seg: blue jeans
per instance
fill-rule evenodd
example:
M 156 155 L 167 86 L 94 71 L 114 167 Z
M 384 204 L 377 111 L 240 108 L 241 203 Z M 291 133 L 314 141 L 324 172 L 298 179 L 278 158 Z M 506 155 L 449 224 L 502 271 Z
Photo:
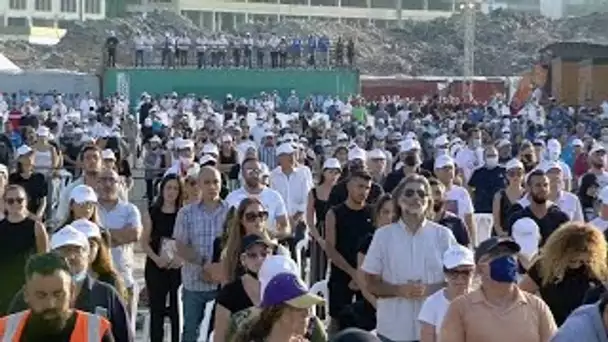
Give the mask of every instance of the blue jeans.
M 207 303 L 215 299 L 217 291 L 214 290 L 210 291 L 192 291 L 183 289 L 183 295 L 182 299 L 183 307 L 183 323 L 182 342 L 197 342 L 200 333 L 206 334 L 210 333 L 208 331 L 200 332 L 200 325 L 204 318 L 205 308 Z
M 379 334 L 376 336 L 381 340 L 379 341 L 386 342 L 408 342 L 406 341 L 400 341 L 392 340 Z M 410 341 L 413 342 L 419 342 L 417 341 Z

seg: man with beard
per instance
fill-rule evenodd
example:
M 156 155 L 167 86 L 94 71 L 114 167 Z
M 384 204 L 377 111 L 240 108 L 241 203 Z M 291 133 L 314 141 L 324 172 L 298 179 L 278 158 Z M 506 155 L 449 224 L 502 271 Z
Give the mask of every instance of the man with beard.
M 328 200 L 328 208 L 341 204 L 348 199 L 348 187 L 347 185 L 351 175 L 359 171 L 366 171 L 366 166 L 367 156 L 366 151 L 358 147 L 355 147 L 348 152 L 348 159 L 347 170 L 344 170 L 342 174 L 347 173 L 343 180 L 339 181 L 331 190 Z M 372 181 L 370 190 L 366 202 L 372 205 L 383 193 L 382 187 L 378 184 Z
M 85 342 L 114 342 L 108 320 L 100 316 L 71 309 L 70 305 L 75 296 L 75 284 L 70 273 L 70 268 L 64 258 L 54 253 L 48 253 L 31 257 L 25 268 L 26 277 L 25 292 L 25 299 L 31 309 L 0 318 L 0 336 L 7 341 L 62 341 Z
M 541 239 L 540 246 L 542 246 L 551 233 L 555 231 L 563 223 L 570 221 L 569 216 L 560 209 L 555 203 L 548 201 L 549 191 L 549 179 L 543 170 L 537 169 L 529 174 L 527 180 L 527 184 L 529 191 L 528 199 L 530 203 L 526 205 L 526 201 L 521 201 L 520 205 L 523 203 L 522 209 L 514 212 L 508 219 L 506 229 L 510 235 L 513 224 L 518 220 L 525 217 L 531 218 L 536 222 L 540 229 Z

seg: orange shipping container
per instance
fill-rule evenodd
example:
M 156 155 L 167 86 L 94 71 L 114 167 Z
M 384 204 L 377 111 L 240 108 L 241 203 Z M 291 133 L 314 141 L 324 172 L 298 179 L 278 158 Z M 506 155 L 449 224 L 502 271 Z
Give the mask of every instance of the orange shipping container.
M 558 58 L 553 59 L 551 63 L 551 95 L 558 100 L 558 102 L 570 105 L 574 105 L 578 103 L 579 97 L 578 83 L 579 79 L 579 60 L 574 61 L 567 59 Z
M 608 98 L 608 58 L 593 58 L 579 62 L 579 105 L 591 105 L 596 106 Z

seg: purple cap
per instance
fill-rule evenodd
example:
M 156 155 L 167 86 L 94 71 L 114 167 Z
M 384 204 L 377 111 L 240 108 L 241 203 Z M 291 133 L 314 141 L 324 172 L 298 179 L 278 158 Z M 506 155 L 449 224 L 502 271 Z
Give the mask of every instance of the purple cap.
M 325 302 L 322 298 L 309 292 L 307 287 L 298 276 L 292 273 L 280 273 L 271 278 L 264 291 L 262 300 L 260 307 L 265 308 L 282 304 L 286 304 L 296 308 L 306 309 Z

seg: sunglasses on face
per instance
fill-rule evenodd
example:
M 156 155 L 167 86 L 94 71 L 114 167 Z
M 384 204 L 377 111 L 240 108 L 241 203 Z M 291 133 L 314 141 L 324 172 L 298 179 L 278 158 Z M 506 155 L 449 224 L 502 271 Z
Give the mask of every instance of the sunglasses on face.
M 255 252 L 246 252 L 245 254 L 247 258 L 252 259 L 265 259 L 269 253 L 268 251 L 265 251 L 257 253 Z
M 259 219 L 263 221 L 267 220 L 267 219 L 269 215 L 267 211 L 261 211 L 257 212 L 249 212 L 244 214 L 244 217 L 246 221 L 251 222 L 256 221 L 254 220 Z
M 464 278 L 469 277 L 472 273 L 474 271 L 470 270 L 449 270 L 451 271 L 446 271 L 446 273 L 449 277 L 456 278 Z
M 25 200 L 25 198 L 21 198 L 17 197 L 18 198 L 6 198 L 6 200 L 5 200 L 7 204 L 12 205 L 16 203 L 18 204 L 22 204 Z
M 425 198 L 427 197 L 427 193 L 423 190 L 405 189 L 403 193 L 403 197 L 408 198 L 410 198 L 416 195 L 421 198 Z

